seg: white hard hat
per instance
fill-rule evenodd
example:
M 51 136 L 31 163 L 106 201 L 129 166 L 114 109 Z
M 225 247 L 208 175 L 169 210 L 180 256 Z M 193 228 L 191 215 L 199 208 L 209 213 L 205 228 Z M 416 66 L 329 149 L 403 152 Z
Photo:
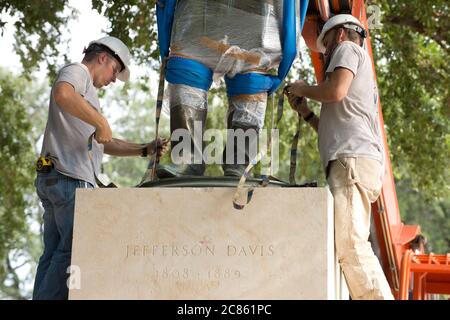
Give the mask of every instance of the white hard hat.
M 343 25 L 343 27 L 355 30 L 357 32 L 364 38 L 366 37 L 366 31 L 363 24 L 355 17 L 349 14 L 340 14 L 334 16 L 327 21 L 323 27 L 321 32 L 317 40 L 316 44 L 318 49 L 320 53 L 325 53 L 326 49 L 323 43 L 323 40 L 327 32 L 337 26 Z
M 123 65 L 123 70 L 118 74 L 117 79 L 118 79 L 124 82 L 128 81 L 130 77 L 130 73 L 129 66 L 131 57 L 129 50 L 125 44 L 119 39 L 111 36 L 107 36 L 91 42 L 90 41 L 89 45 L 94 44 L 99 44 L 105 46 L 111 50 L 116 59 L 118 57 L 120 61 Z

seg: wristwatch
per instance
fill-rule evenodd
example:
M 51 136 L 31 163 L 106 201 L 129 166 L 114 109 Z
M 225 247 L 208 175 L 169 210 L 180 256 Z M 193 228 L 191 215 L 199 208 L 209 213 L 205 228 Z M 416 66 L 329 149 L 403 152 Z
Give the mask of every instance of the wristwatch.
M 147 145 L 145 145 L 141 150 L 141 156 L 143 157 L 147 157 L 148 153 L 147 152 Z
M 312 111 L 307 115 L 309 116 L 304 117 L 304 120 L 307 122 L 309 122 L 315 115 L 313 111 Z

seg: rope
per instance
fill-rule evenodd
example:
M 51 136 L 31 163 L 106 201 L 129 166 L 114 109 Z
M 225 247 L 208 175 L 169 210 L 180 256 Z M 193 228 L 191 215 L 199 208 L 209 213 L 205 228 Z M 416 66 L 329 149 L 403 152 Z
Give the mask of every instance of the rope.
M 161 65 L 159 83 L 157 100 L 156 107 L 155 118 L 156 128 L 155 139 L 156 143 L 159 139 L 159 127 L 161 114 L 164 95 L 165 79 L 166 68 L 167 58 L 164 58 Z M 157 149 L 156 149 L 154 153 L 151 160 L 152 166 L 150 181 L 154 181 L 156 174 L 156 167 L 158 162 L 159 162 Z M 156 148 L 159 147 L 156 145 Z M 150 163 L 149 166 L 150 168 Z

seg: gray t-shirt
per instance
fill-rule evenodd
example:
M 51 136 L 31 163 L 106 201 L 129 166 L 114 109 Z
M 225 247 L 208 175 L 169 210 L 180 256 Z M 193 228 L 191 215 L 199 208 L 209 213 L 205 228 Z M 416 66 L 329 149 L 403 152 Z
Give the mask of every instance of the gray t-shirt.
M 90 160 L 88 153 L 88 142 L 89 138 L 95 131 L 95 127 L 62 110 L 55 101 L 53 97 L 53 91 L 57 83 L 62 82 L 66 82 L 73 86 L 75 90 L 98 111 L 100 111 L 100 105 L 96 89 L 93 84 L 93 81 L 87 67 L 80 63 L 73 63 L 63 67 L 59 72 L 53 85 L 50 99 L 47 125 L 46 126 L 41 154 L 43 156 L 49 156 L 55 164 L 56 170 L 65 175 L 73 178 L 86 181 L 96 186 L 93 168 L 95 166 L 95 175 L 98 175 L 103 155 L 104 147 L 93 139 L 92 146 L 93 161 Z
M 340 67 L 348 69 L 353 73 L 354 77 L 347 95 L 341 102 L 322 103 L 319 125 L 319 151 L 325 170 L 329 161 L 344 157 L 365 157 L 377 160 L 384 165 L 384 154 L 379 122 L 378 101 L 378 92 L 375 80 L 370 57 L 365 50 L 353 42 L 345 41 L 336 48 L 326 71 L 327 75 Z

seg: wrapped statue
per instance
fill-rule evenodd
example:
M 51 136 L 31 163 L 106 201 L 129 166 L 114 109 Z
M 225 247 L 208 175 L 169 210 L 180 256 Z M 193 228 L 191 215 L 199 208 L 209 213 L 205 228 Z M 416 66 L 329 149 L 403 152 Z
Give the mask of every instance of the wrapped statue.
M 298 36 L 300 32 L 300 17 L 306 14 L 307 1 L 285 0 L 217 0 L 213 1 L 199 0 L 185 0 L 173 1 L 158 1 L 157 7 L 158 21 L 158 35 L 162 58 L 166 60 L 166 79 L 168 83 L 171 133 L 183 128 L 191 137 L 191 152 L 183 154 L 184 164 L 167 166 L 158 170 L 158 177 L 194 175 L 203 175 L 205 168 L 204 160 L 197 161 L 204 150 L 203 136 L 207 115 L 207 95 L 213 80 L 224 77 L 227 88 L 228 101 L 227 124 L 228 132 L 227 141 L 223 154 L 223 165 L 224 175 L 233 176 L 241 176 L 249 162 L 255 155 L 250 152 L 257 143 L 258 132 L 263 126 L 266 111 L 267 97 L 277 89 L 288 72 L 297 53 Z M 232 132 L 239 132 L 247 137 L 241 144 Z M 176 148 L 179 141 L 172 141 L 172 151 Z M 201 134 L 194 135 L 194 130 L 200 130 Z

